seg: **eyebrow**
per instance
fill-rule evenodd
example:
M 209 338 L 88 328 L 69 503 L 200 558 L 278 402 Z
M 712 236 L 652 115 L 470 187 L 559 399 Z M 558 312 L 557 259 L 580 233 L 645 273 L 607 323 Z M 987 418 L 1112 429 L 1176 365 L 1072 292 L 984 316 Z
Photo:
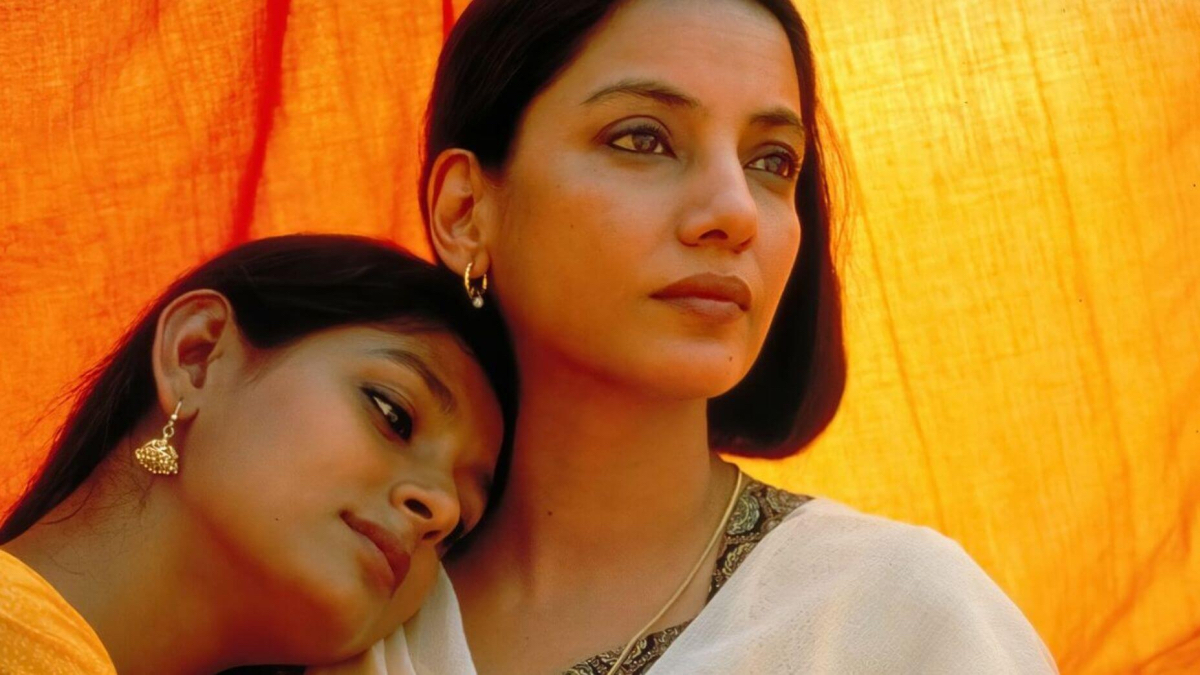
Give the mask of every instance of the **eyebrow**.
M 697 108 L 701 105 L 698 100 L 663 82 L 645 79 L 626 79 L 600 89 L 587 98 L 583 103 L 587 105 L 594 104 L 613 97 L 626 96 L 648 99 L 671 107 L 686 108 Z
M 775 127 L 788 127 L 793 128 L 803 134 L 805 132 L 803 123 L 796 113 L 790 109 L 782 106 L 779 106 L 754 114 L 751 119 L 752 123 L 774 128 Z
M 615 97 L 625 96 L 650 100 L 674 108 L 696 109 L 702 107 L 699 100 L 664 82 L 650 79 L 625 79 L 611 85 L 601 88 L 584 100 L 584 105 L 591 105 Z M 799 116 L 792 110 L 783 106 L 778 106 L 751 115 L 751 123 L 769 127 L 790 127 L 804 133 L 804 126 Z
M 372 354 L 384 357 L 414 371 L 424 382 L 441 406 L 443 412 L 451 414 L 457 407 L 457 401 L 453 394 L 443 381 L 431 370 L 422 358 L 411 352 L 396 348 L 384 348 L 372 350 Z

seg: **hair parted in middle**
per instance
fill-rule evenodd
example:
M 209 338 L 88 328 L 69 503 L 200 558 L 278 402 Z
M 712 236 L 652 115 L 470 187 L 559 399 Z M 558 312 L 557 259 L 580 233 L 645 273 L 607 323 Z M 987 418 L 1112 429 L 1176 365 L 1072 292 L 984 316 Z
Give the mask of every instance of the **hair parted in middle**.
M 727 393 L 709 400 L 709 439 L 713 448 L 739 456 L 782 457 L 798 452 L 825 429 L 834 416 L 844 392 L 846 376 L 840 285 L 833 254 L 833 230 L 826 150 L 812 52 L 806 27 L 790 0 L 749 0 L 763 7 L 778 20 L 787 35 L 799 80 L 801 115 L 807 142 L 796 188 L 795 207 L 802 227 L 802 243 L 760 354 L 745 378 Z M 484 170 L 502 176 L 525 109 L 585 48 L 589 39 L 626 0 L 474 0 L 466 9 L 451 32 L 441 54 L 426 118 L 426 131 L 419 190 L 422 210 L 428 222 L 429 208 L 427 192 L 434 163 L 443 151 L 457 147 L 472 152 Z

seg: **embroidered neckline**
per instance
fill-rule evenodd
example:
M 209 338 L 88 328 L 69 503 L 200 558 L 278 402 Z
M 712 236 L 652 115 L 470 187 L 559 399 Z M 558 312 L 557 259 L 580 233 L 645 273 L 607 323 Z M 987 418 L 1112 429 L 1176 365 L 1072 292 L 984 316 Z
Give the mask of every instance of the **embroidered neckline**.
M 722 547 L 712 574 L 706 602 L 711 600 L 737 570 L 756 545 L 788 515 L 812 498 L 770 486 L 750 478 L 743 488 L 725 531 Z M 638 642 L 620 670 L 621 675 L 641 675 L 660 658 L 692 621 L 688 621 L 650 634 Z M 620 647 L 590 657 L 564 672 L 564 675 L 603 675 L 612 667 L 619 655 Z

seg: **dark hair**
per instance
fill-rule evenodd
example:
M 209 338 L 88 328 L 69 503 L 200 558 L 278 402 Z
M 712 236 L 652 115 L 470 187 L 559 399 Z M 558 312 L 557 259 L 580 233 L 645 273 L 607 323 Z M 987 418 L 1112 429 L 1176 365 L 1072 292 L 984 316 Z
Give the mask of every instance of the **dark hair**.
M 446 329 L 454 335 L 482 366 L 499 400 L 506 429 L 495 484 L 503 487 L 517 405 L 517 376 L 507 332 L 495 307 L 472 308 L 457 276 L 418 258 L 390 243 L 362 237 L 331 235 L 292 235 L 259 240 L 234 248 L 202 265 L 175 281 L 141 316 L 104 360 L 89 371 L 74 388 L 74 406 L 56 436 L 49 456 L 0 527 L 0 543 L 8 542 L 29 528 L 83 484 L 114 447 L 151 410 L 157 398 L 151 353 L 159 316 L 169 303 L 189 290 L 212 289 L 228 298 L 241 334 L 252 347 L 264 350 L 283 347 L 320 330 L 351 324 L 375 324 L 409 330 Z
M 730 391 L 709 401 L 710 443 L 718 449 L 742 456 L 781 457 L 796 453 L 819 434 L 833 418 L 845 387 L 846 372 L 841 320 L 840 286 L 833 258 L 832 224 L 814 67 L 807 29 L 790 0 L 753 0 L 776 16 L 787 34 L 799 79 L 802 119 L 806 134 L 806 152 L 799 173 L 795 204 L 802 228 L 802 244 L 762 350 L 747 376 Z M 589 37 L 625 0 L 473 0 L 451 32 L 441 54 L 426 119 L 425 149 L 419 188 L 422 210 L 428 219 L 427 190 L 434 161 L 443 150 L 459 147 L 473 152 L 485 169 L 502 171 L 509 157 L 514 138 L 527 105 L 576 59 Z

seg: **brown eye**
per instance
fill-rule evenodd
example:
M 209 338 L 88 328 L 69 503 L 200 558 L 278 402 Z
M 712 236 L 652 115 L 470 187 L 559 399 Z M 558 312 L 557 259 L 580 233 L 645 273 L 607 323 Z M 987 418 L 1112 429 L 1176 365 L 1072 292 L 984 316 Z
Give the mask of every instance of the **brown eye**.
M 796 160 L 789 155 L 781 153 L 775 153 L 754 160 L 748 164 L 748 168 L 766 171 L 784 178 L 793 178 L 797 171 Z
M 625 131 L 608 142 L 611 147 L 625 151 L 639 154 L 668 155 L 668 148 L 662 137 L 661 131 L 652 127 L 647 127 Z
M 368 396 L 379 411 L 388 425 L 400 438 L 406 441 L 411 440 L 413 425 L 412 416 L 403 408 L 378 392 L 366 391 Z

